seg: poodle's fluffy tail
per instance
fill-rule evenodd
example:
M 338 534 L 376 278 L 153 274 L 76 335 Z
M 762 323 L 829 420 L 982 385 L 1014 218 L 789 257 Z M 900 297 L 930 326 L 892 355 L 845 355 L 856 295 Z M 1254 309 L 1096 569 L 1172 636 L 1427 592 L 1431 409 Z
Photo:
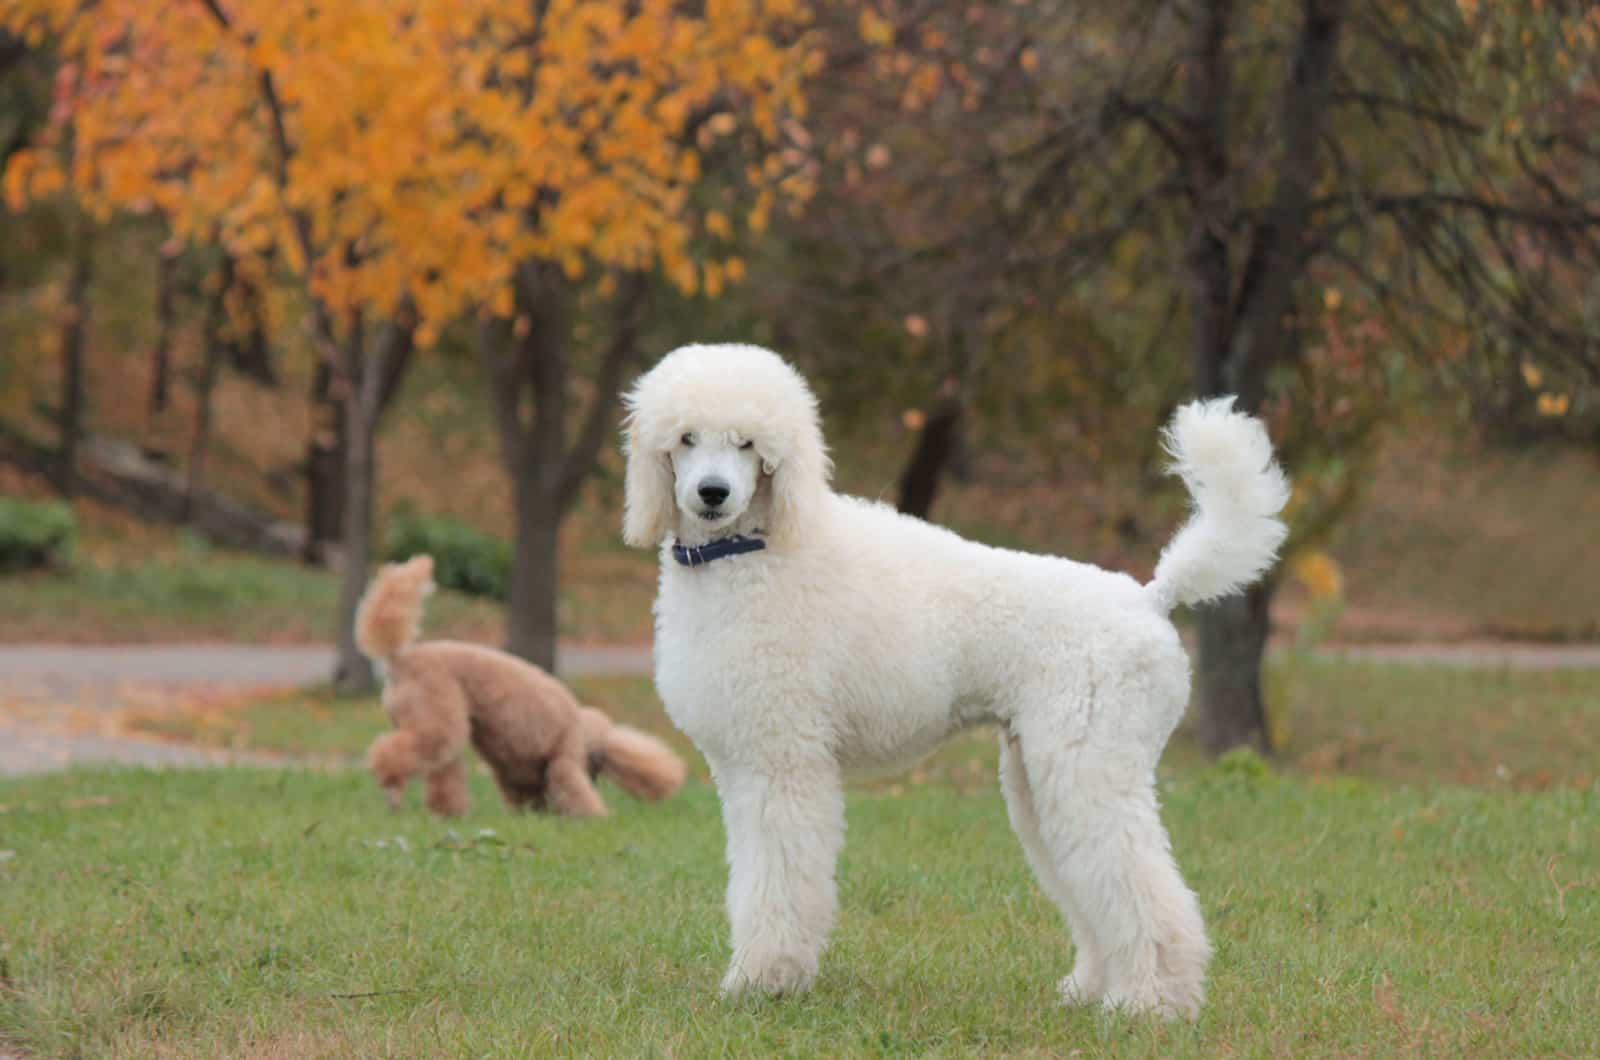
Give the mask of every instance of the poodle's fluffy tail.
M 592 708 L 585 708 L 586 715 L 600 715 L 600 718 L 586 717 L 586 726 L 592 731 L 599 729 L 599 721 L 604 720 L 604 730 L 590 746 L 591 751 L 599 753 L 599 773 L 608 777 L 637 798 L 652 801 L 664 800 L 674 794 L 684 782 L 687 772 L 686 764 L 668 747 L 651 735 L 630 727 L 613 723 Z
M 1287 479 L 1274 460 L 1270 441 L 1261 421 L 1233 409 L 1232 396 L 1194 402 L 1179 409 L 1163 436 L 1175 472 L 1184 480 L 1195 506 L 1194 514 L 1163 551 L 1147 592 L 1164 614 L 1178 604 L 1196 604 L 1237 594 L 1262 576 L 1271 566 L 1288 531 L 1278 516 L 1290 496 Z
M 355 619 L 355 641 L 362 653 L 376 661 L 389 661 L 417 638 L 421 624 L 423 601 L 433 589 L 433 562 L 430 556 L 420 555 L 400 564 L 387 564 L 379 572 L 359 603 Z

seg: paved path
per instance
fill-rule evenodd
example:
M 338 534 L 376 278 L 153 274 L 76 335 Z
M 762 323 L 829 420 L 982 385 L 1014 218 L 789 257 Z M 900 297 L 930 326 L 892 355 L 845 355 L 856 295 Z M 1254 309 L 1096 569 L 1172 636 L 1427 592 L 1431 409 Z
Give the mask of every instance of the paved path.
M 282 760 L 167 744 L 131 737 L 117 730 L 111 719 L 120 711 L 143 704 L 158 705 L 176 698 L 223 697 L 270 689 L 302 686 L 327 680 L 333 669 L 334 651 L 328 646 L 267 646 L 220 644 L 177 644 L 153 646 L 0 645 L 0 775 L 46 771 L 79 764 L 111 762 L 145 766 L 210 765 L 244 762 L 270 763 Z M 1473 642 L 1454 644 L 1389 644 L 1328 647 L 1321 654 L 1337 657 L 1485 669 L 1600 668 L 1600 645 L 1543 645 Z M 561 646 L 557 669 L 567 676 L 649 675 L 652 667 L 649 646 Z
M 182 686 L 218 685 L 236 688 L 297 687 L 329 680 L 334 670 L 334 648 L 322 645 L 296 646 L 180 643 L 159 645 L 100 646 L 64 645 L 0 645 L 0 690 L 26 686 L 89 707 L 104 700 L 121 685 Z M 650 646 L 562 645 L 558 651 L 557 672 L 573 676 L 604 676 L 649 674 L 651 667 Z
M 79 764 L 112 763 L 155 767 L 244 763 L 273 764 L 281 759 L 182 746 L 129 736 L 114 723 L 118 712 L 144 705 L 156 706 L 177 698 L 224 697 L 280 688 L 291 688 L 327 681 L 334 670 L 334 650 L 327 646 L 270 646 L 215 644 L 176 644 L 143 646 L 0 645 L 0 776 L 49 771 Z M 651 665 L 650 647 L 563 645 L 558 653 L 558 670 L 579 677 L 649 674 Z
M 1388 662 L 1400 662 L 1470 669 L 1520 669 L 1543 670 L 1568 669 L 1600 669 L 1600 644 L 1535 644 L 1523 642 L 1468 642 L 1437 644 L 1404 643 L 1334 646 L 1324 649 L 1320 654 L 1335 657 Z

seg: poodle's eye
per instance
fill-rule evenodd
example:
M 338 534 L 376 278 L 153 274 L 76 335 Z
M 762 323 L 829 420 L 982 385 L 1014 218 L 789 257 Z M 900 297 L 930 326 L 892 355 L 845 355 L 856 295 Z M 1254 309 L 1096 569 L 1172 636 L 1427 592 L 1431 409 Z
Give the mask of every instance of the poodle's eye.
M 753 446 L 753 440 L 747 440 L 739 446 L 739 449 L 744 450 L 750 450 Z
M 693 447 L 694 443 L 694 439 L 692 433 L 684 433 L 680 440 L 682 445 L 689 447 Z

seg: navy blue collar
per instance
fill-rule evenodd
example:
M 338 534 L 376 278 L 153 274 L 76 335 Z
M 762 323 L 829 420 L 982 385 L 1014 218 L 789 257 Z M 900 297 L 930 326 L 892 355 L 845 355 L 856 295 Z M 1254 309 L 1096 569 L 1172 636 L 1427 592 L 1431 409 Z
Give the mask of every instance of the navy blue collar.
M 712 541 L 700 546 L 686 546 L 674 544 L 671 549 L 673 557 L 679 564 L 688 567 L 700 566 L 722 558 L 766 549 L 766 542 L 763 538 L 733 535 L 728 537 Z

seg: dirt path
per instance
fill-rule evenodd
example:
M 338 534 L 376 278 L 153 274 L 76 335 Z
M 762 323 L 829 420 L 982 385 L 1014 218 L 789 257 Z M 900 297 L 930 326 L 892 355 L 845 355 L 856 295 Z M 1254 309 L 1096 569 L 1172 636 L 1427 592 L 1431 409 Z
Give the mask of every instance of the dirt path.
M 333 671 L 334 653 L 331 647 L 209 644 L 176 644 L 152 646 L 0 645 L 0 775 L 15 775 L 106 763 L 149 767 L 239 764 L 281 764 L 281 760 L 171 744 L 135 737 L 122 731 L 116 720 L 126 709 L 182 702 L 219 701 L 326 681 Z M 649 647 L 563 645 L 557 662 L 561 673 L 577 676 L 649 674 L 651 659 Z
M 153 646 L 0 645 L 0 775 L 16 775 L 102 762 L 156 767 L 185 765 L 204 766 L 238 763 L 281 764 L 281 760 L 169 744 L 132 737 L 119 730 L 115 718 L 123 711 L 145 705 L 234 698 L 325 681 L 332 672 L 334 655 L 331 647 L 210 644 L 177 644 Z M 1466 642 L 1446 644 L 1396 644 L 1331 646 L 1321 653 L 1333 657 L 1482 669 L 1600 668 L 1600 644 L 1566 645 Z M 568 676 L 649 675 L 652 655 L 648 646 L 562 646 L 557 668 Z

